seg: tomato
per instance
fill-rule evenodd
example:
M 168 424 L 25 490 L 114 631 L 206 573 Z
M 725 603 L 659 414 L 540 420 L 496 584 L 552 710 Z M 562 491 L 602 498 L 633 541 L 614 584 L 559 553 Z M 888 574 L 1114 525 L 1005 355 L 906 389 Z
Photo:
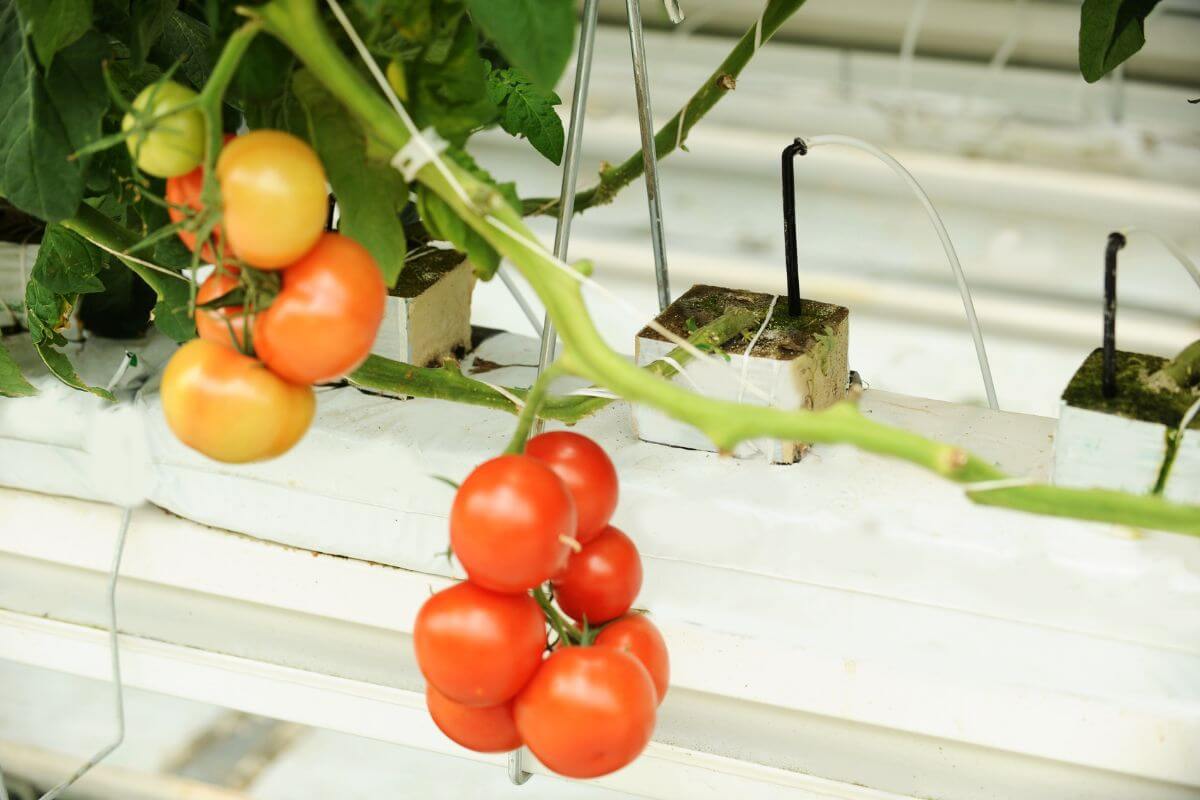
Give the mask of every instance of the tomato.
M 122 131 L 130 131 L 138 122 L 135 111 L 154 117 L 166 115 L 154 122 L 149 130 L 131 134 L 125 142 L 139 169 L 153 176 L 168 178 L 189 173 L 203 161 L 205 128 L 203 116 L 197 106 L 173 113 L 173 110 L 196 99 L 196 92 L 175 82 L 168 81 L 147 86 L 132 102 L 133 111 L 126 113 L 122 123 Z
M 504 455 L 485 462 L 474 470 L 461 485 L 455 497 L 450 514 L 450 546 L 473 583 L 498 592 L 519 593 L 541 584 L 563 567 L 569 549 L 564 539 L 574 534 L 576 523 L 574 505 L 562 481 L 543 463 L 524 455 Z
M 489 753 L 510 751 L 519 748 L 522 743 L 513 719 L 511 701 L 493 706 L 480 707 L 468 706 L 451 700 L 429 684 L 426 690 L 427 707 L 434 722 L 446 736 L 460 745 L 474 751 Z
M 279 269 L 295 261 L 314 245 L 325 228 L 328 204 L 325 172 L 315 152 L 303 140 L 282 131 L 257 130 L 236 138 L 223 148 L 216 167 L 222 193 L 224 234 L 227 242 L 241 259 L 260 269 Z
M 658 703 L 662 703 L 669 686 L 669 656 L 665 641 L 656 626 L 648 620 L 645 614 L 633 614 L 612 622 L 604 627 L 594 641 L 596 646 L 613 648 L 628 653 L 633 656 L 645 667 L 651 678 L 655 689 Z
M 546 642 L 545 622 L 540 608 L 531 596 L 498 594 L 465 581 L 431 596 L 420 609 L 414 627 L 413 638 L 418 665 L 429 684 L 455 702 L 473 706 L 494 706 L 510 700 L 528 681 L 540 666 Z
M 631 655 L 611 648 L 569 646 L 555 650 L 513 703 L 515 722 L 521 737 L 541 762 L 556 773 L 575 778 L 593 778 L 612 772 L 628 764 L 639 755 L 651 738 L 655 723 L 657 701 L 653 684 L 645 668 Z
M 639 552 L 631 539 L 615 527 L 609 526 L 578 552 L 571 554 L 564 569 L 552 578 L 556 601 L 563 611 L 575 620 L 598 624 L 617 618 L 629 610 L 641 588 L 643 574 Z
M 305 255 L 282 272 L 282 288 L 269 307 L 257 315 L 254 331 L 254 345 L 259 358 L 281 377 L 296 383 L 318 383 L 338 379 L 356 368 L 369 355 L 385 310 L 387 291 L 380 271 L 368 251 L 347 236 L 326 232 Z
M 314 414 L 315 400 L 310 387 L 291 384 L 274 375 L 259 362 L 232 349 L 201 339 L 195 339 L 181 347 L 170 359 L 162 378 L 161 399 L 166 420 L 170 428 L 183 443 L 213 459 L 229 463 L 242 463 L 275 457 L 289 450 L 306 432 Z
M 247 322 L 243 313 L 243 307 L 239 305 L 210 309 L 196 308 L 195 321 L 198 335 L 201 339 L 229 346 L 236 344 L 237 349 L 242 349 Z M 225 266 L 216 269 L 199 287 L 196 297 L 197 306 L 221 297 L 240 286 L 236 267 Z
M 203 164 L 185 174 L 166 179 L 166 199 L 168 203 L 168 214 L 172 222 L 179 223 L 189 216 L 200 213 L 204 208 L 201 200 L 204 180 Z M 210 241 L 206 241 L 202 247 L 201 258 L 210 264 L 218 259 L 213 249 L 221 239 L 220 225 L 216 225 L 210 233 Z M 195 251 L 197 235 L 195 231 L 181 228 L 177 231 L 179 237 L 190 250 Z M 228 133 L 223 139 L 226 144 L 235 137 Z M 230 257 L 233 253 L 225 252 L 225 257 Z
M 555 431 L 541 434 L 529 440 L 525 448 L 526 454 L 548 464 L 565 483 L 575 502 L 578 518 L 577 541 L 586 543 L 599 534 L 609 522 L 616 508 L 618 499 L 618 478 L 613 464 L 601 447 L 592 440 L 582 435 L 566 431 Z

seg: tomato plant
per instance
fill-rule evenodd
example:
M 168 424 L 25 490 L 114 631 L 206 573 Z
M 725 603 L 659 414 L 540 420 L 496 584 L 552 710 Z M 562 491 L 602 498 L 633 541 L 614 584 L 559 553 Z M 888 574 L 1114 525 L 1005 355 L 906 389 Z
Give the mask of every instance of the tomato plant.
M 609 526 L 577 552 L 570 555 L 564 569 L 553 576 L 552 583 L 557 601 L 562 610 L 575 620 L 598 624 L 617 618 L 630 609 L 640 590 L 643 578 L 641 560 L 636 546 L 629 537 L 615 527 Z
M 521 740 L 513 718 L 511 701 L 492 706 L 471 706 L 456 702 L 445 696 L 432 685 L 426 687 L 426 704 L 433 721 L 446 736 L 462 746 L 478 752 L 492 753 L 511 751 L 521 746 Z
M 516 698 L 513 705 L 516 726 L 524 742 L 547 767 L 567 777 L 590 778 L 608 774 L 628 764 L 639 755 L 652 736 L 656 717 L 657 696 L 649 674 L 636 658 L 615 648 L 594 647 L 563 647 L 555 651 Z
M 169 427 L 183 443 L 215 460 L 232 463 L 243 463 L 275 457 L 290 449 L 306 432 L 314 414 L 315 402 L 311 387 L 288 383 L 273 374 L 260 363 L 231 348 L 196 338 L 173 355 L 163 373 L 161 395 L 164 414 Z
M 564 565 L 568 552 L 568 540 L 575 532 L 576 520 L 573 502 L 562 482 L 553 471 L 541 462 L 523 455 L 504 455 L 486 462 L 475 469 L 458 489 L 450 512 L 450 540 L 453 551 L 474 583 L 499 592 L 520 593 L 540 585 Z
M 282 269 L 282 288 L 269 307 L 256 317 L 254 344 L 259 357 L 280 377 L 299 383 L 317 383 L 337 379 L 356 368 L 369 354 L 384 313 L 387 290 L 380 272 L 368 251 L 348 237 L 334 233 L 326 233 L 298 260 Z
M 596 646 L 613 648 L 628 653 L 636 658 L 645 667 L 651 678 L 655 688 L 657 699 L 660 705 L 669 687 L 669 656 L 665 641 L 660 631 L 644 614 L 632 614 L 605 625 L 594 641 Z
M 198 166 L 203 158 L 204 120 L 196 104 L 198 98 L 195 91 L 172 81 L 147 86 L 133 101 L 132 110 L 125 115 L 122 125 L 124 131 L 133 131 L 126 141 L 129 152 L 134 156 L 139 169 L 153 176 L 167 178 L 183 175 L 190 172 Z M 136 129 L 140 125 L 149 126 L 147 130 Z
M 527 595 L 498 594 L 466 581 L 432 595 L 423 605 L 414 624 L 413 639 L 418 665 L 428 682 L 453 701 L 472 706 L 494 706 L 510 700 L 528 681 L 540 665 L 546 643 L 544 618 L 536 602 Z
M 544 462 L 563 480 L 574 500 L 578 518 L 577 540 L 585 544 L 599 534 L 609 522 L 618 503 L 618 482 L 616 470 L 606 453 L 591 439 L 571 431 L 555 431 L 541 434 L 529 440 L 525 448 L 526 454 Z
M 317 155 L 307 143 L 286 132 L 274 130 L 258 130 L 236 138 L 222 149 L 216 168 L 223 201 L 223 225 L 227 244 L 239 258 L 260 269 L 280 269 L 296 261 L 316 243 L 325 227 L 329 202 L 325 171 Z

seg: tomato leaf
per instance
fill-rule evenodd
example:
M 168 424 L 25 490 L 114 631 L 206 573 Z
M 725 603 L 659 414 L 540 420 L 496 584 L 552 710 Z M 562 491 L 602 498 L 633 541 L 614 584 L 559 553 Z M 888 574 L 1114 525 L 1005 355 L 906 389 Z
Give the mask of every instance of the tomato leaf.
M 536 150 L 556 165 L 561 162 L 565 138 L 563 124 L 553 107 L 562 103 L 557 93 L 534 86 L 520 71 L 512 69 L 492 70 L 489 76 L 489 94 L 491 99 L 501 110 L 500 124 L 505 131 L 518 138 L 525 137 Z
M 408 200 L 408 188 L 399 172 L 387 163 L 371 159 L 365 134 L 351 115 L 307 71 L 299 71 L 293 81 L 293 88 L 306 113 L 309 125 L 309 138 L 316 149 L 325 168 L 340 210 L 339 229 L 367 248 L 379 266 L 389 287 L 394 285 L 403 267 L 407 248 L 400 212 Z
M 571 0 L 466 0 L 467 7 L 474 21 L 495 44 L 510 64 L 525 71 L 536 84 L 544 88 L 552 88 L 562 74 L 574 48 L 576 17 L 575 1 Z
M 80 237 L 59 225 L 49 225 L 46 231 L 30 276 L 48 291 L 61 295 L 76 295 L 103 291 L 104 285 L 98 276 L 105 267 L 103 252 L 93 247 Z
M 110 401 L 115 401 L 114 395 L 105 389 L 88 385 L 78 374 L 70 360 L 65 354 L 48 343 L 48 342 L 34 342 L 35 349 L 53 375 L 65 384 L 76 389 L 89 392 L 97 396 Z
M 0 192 L 17 207 L 45 220 L 56 221 L 72 215 L 83 197 L 83 160 L 71 160 L 71 153 L 100 136 L 102 117 L 110 104 L 100 70 L 95 68 L 108 52 L 104 36 L 92 30 L 57 55 L 44 78 L 38 71 L 11 3 L 0 11 Z
M 27 24 L 38 59 L 45 67 L 50 67 L 55 54 L 77 40 L 92 26 L 92 0 L 16 0 L 21 19 Z
M 200 89 L 205 83 L 214 63 L 213 53 L 210 48 L 212 40 L 211 29 L 201 21 L 183 12 L 177 10 L 163 18 L 161 32 L 150 48 L 150 57 L 161 66 L 169 66 L 176 63 L 180 64 L 176 79 L 181 75 L 195 88 Z
M 459 9 L 456 16 L 452 10 L 441 12 L 450 14 L 435 21 L 443 27 L 435 27 L 435 37 L 427 44 L 422 55 L 405 68 L 410 100 L 407 104 L 417 125 L 422 128 L 432 125 L 443 138 L 460 147 L 470 134 L 493 122 L 499 111 L 489 98 L 487 78 L 490 66 L 479 54 L 479 42 L 476 32 Z M 449 36 L 436 34 L 440 30 Z
M 1084 0 L 1081 8 L 1079 42 L 1079 66 L 1084 79 L 1090 83 L 1097 81 L 1141 49 L 1145 42 L 1144 22 L 1159 0 Z
M 25 379 L 20 370 L 19 366 L 0 340 L 0 396 L 9 397 L 22 397 L 31 396 L 37 393 L 36 388 Z

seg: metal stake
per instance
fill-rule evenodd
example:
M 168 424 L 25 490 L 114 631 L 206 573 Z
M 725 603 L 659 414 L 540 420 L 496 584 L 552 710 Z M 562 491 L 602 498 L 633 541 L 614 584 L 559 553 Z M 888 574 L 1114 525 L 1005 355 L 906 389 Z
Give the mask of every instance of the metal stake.
M 1109 235 L 1105 256 L 1103 349 L 1102 362 L 1103 371 L 1102 392 L 1104 397 L 1111 398 L 1117 394 L 1115 359 L 1115 336 L 1117 293 L 1117 258 L 1119 251 L 1126 245 L 1126 238 L 1121 232 L 1114 232 Z
M 781 166 L 782 182 L 785 249 L 788 302 L 788 313 L 793 319 L 801 314 L 801 302 L 799 286 L 796 223 L 794 165 L 794 156 L 807 154 L 807 144 L 800 138 L 796 138 L 793 143 L 783 149 Z
M 570 230 L 574 212 L 580 156 L 598 13 L 598 0 L 585 0 L 581 20 L 579 49 L 577 58 L 568 135 L 565 151 L 553 253 L 561 261 L 566 261 L 569 247 Z M 554 360 L 557 336 L 548 312 L 543 322 L 538 367 L 538 375 Z M 544 420 L 537 418 L 532 428 L 534 435 L 544 430 Z
M 639 0 L 627 0 L 627 8 L 632 60 L 644 165 L 660 312 L 664 311 L 671 302 L 669 287 L 656 149 L 654 138 L 654 122 L 649 92 L 643 30 Z M 668 2 L 668 14 L 672 5 Z

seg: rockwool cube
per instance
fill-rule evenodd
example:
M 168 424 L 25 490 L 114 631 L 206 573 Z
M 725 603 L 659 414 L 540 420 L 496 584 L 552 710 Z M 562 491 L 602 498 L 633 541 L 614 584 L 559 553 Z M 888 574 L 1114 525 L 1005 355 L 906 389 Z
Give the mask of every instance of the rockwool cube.
M 823 409 L 845 398 L 848 376 L 848 311 L 845 307 L 806 299 L 801 301 L 801 313 L 793 319 L 787 312 L 787 298 L 777 298 L 769 320 L 754 343 L 753 353 L 745 352 L 758 327 L 741 332 L 712 352 L 719 363 L 687 362 L 683 374 L 674 374 L 669 380 L 710 397 L 787 409 Z M 681 337 L 711 322 L 730 309 L 745 308 L 765 313 L 772 303 L 773 295 L 699 284 L 677 299 L 656 319 L 659 324 Z M 633 411 L 634 432 L 644 441 L 692 449 L 716 451 L 716 447 L 698 430 L 646 405 L 636 404 Z M 792 463 L 800 459 L 808 446 L 802 443 L 765 440 L 741 443 L 734 453 L 742 458 L 762 454 L 775 463 Z M 677 346 L 649 326 L 642 329 L 635 340 L 635 359 L 643 367 L 669 354 Z
M 397 285 L 390 290 L 385 313 L 372 350 L 377 355 L 420 366 L 439 363 L 442 358 L 468 349 L 471 341 L 470 308 L 475 277 L 472 265 L 463 254 L 449 249 L 436 249 L 410 261 L 402 272 Z

